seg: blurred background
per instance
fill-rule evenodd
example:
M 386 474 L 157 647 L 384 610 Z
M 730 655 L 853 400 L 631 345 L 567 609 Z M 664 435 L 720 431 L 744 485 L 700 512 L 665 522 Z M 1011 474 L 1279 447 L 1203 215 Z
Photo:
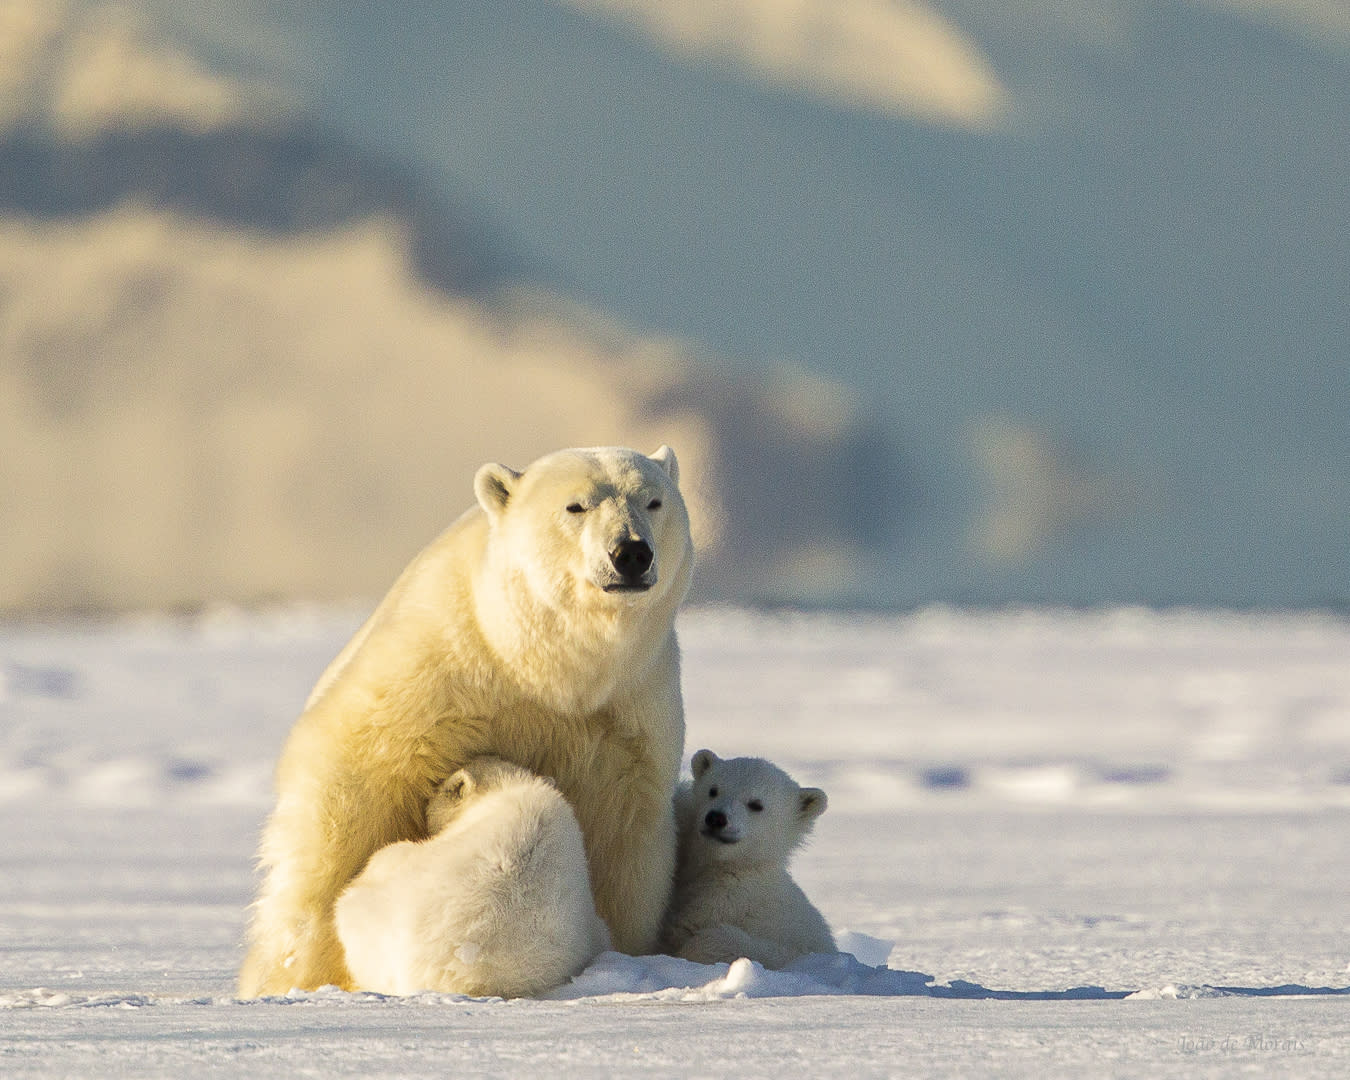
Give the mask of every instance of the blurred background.
M 1267 608 L 1345 607 L 1350 590 L 1350 6 L 1336 0 L 367 0 L 0 0 L 0 616 L 376 599 L 414 552 L 470 504 L 472 470 L 488 459 L 519 467 L 555 447 L 609 442 L 678 449 L 702 551 L 696 596 L 740 603 L 899 608 L 941 601 L 973 605 L 1138 603 Z

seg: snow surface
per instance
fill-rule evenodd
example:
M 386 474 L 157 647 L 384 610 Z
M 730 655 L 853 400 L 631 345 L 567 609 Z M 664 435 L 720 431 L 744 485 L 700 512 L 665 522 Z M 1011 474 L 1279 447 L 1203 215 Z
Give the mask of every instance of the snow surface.
M 830 807 L 794 871 L 852 956 L 806 958 L 785 972 L 608 954 L 546 1000 L 506 1002 L 427 994 L 403 999 L 325 991 L 245 1003 L 232 998 L 257 831 L 269 804 L 269 775 L 279 746 L 316 675 L 359 622 L 360 614 L 294 611 L 52 627 L 0 626 L 0 1074 L 5 1077 L 438 1076 L 449 1074 L 840 1075 L 1346 1076 L 1350 1053 L 1350 622 L 1328 616 L 1143 611 L 970 613 L 935 609 L 899 617 L 781 616 L 698 609 L 682 618 L 689 748 L 768 756 L 830 794 Z

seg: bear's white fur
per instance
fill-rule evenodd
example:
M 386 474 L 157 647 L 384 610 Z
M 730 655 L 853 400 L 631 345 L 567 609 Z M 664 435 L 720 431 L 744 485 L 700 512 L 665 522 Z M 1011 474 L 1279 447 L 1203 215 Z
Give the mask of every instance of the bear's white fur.
M 558 451 L 520 471 L 485 464 L 474 479 L 478 503 L 410 564 L 372 616 L 324 673 L 287 741 L 277 770 L 278 799 L 261 841 L 259 861 L 265 873 L 250 927 L 251 948 L 240 973 L 240 995 L 250 997 L 330 984 L 355 989 L 333 924 L 336 898 L 380 847 L 427 836 L 426 806 L 438 784 L 475 757 L 497 756 L 552 780 L 572 807 L 583 832 L 595 905 L 620 950 L 640 955 L 656 946 L 673 876 L 675 839 L 671 799 L 678 777 L 684 730 L 674 618 L 692 573 L 692 547 L 674 453 L 664 446 L 650 457 L 621 447 Z
M 494 756 L 475 759 L 443 783 L 427 807 L 429 839 L 397 842 L 378 850 L 336 902 L 336 927 L 353 981 L 364 989 L 393 994 L 410 994 L 422 990 L 509 997 L 537 994 L 563 984 L 609 947 L 609 935 L 593 904 L 582 835 L 573 812 L 551 782 Z
M 674 955 L 702 963 L 730 963 L 743 956 L 772 969 L 781 968 L 802 955 L 837 951 L 828 924 L 787 872 L 791 853 L 801 845 L 828 802 L 824 790 L 799 787 L 785 772 L 764 759 L 747 757 L 723 760 L 708 750 L 701 750 L 692 757 L 693 780 L 679 788 L 676 813 L 679 832 L 679 857 L 676 887 L 663 936 L 663 947 Z

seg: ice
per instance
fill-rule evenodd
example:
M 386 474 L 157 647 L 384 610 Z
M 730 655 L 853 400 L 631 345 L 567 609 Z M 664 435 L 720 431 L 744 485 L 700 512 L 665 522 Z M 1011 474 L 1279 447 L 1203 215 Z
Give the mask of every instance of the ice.
M 835 928 L 842 955 L 803 958 L 782 971 L 606 953 L 572 982 L 537 1001 L 498 1001 L 428 993 L 402 998 L 324 990 L 248 1003 L 233 996 L 257 833 L 268 807 L 275 754 L 314 680 L 360 619 L 354 612 L 229 612 L 208 617 L 0 630 L 0 1071 L 8 1076 L 443 1075 L 449 1072 L 698 1075 L 726 1072 L 873 1075 L 1197 1075 L 1197 1066 L 1303 1076 L 1341 1076 L 1350 1053 L 1350 947 L 1344 898 L 1350 894 L 1350 623 L 1334 617 L 1133 610 L 969 612 L 940 608 L 902 616 L 781 615 L 702 609 L 681 618 L 689 749 L 768 756 L 831 798 L 793 873 Z

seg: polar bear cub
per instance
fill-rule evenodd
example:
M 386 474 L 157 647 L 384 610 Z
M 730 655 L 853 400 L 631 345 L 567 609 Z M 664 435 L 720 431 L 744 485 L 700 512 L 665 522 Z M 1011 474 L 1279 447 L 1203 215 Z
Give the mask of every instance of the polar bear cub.
M 723 760 L 705 748 L 692 757 L 693 780 L 681 786 L 676 795 L 679 852 L 676 885 L 662 943 L 671 954 L 702 963 L 732 962 L 744 956 L 769 968 L 782 968 L 800 955 L 837 951 L 827 922 L 788 874 L 788 862 L 828 803 L 823 789 L 799 787 L 782 769 L 759 757 Z
M 394 842 L 376 852 L 336 902 L 336 926 L 356 987 L 399 995 L 425 990 L 507 997 L 533 995 L 563 984 L 610 946 L 609 933 L 594 906 L 581 831 L 573 811 L 551 782 L 500 758 L 478 756 L 441 783 L 427 807 L 428 840 Z

